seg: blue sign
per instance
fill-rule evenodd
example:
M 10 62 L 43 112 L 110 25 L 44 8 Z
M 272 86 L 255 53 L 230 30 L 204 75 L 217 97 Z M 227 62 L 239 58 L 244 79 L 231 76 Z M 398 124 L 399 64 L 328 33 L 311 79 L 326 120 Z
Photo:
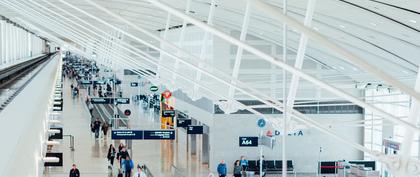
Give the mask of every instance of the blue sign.
M 144 130 L 144 140 L 174 140 L 175 138 L 175 130 Z
M 263 119 L 259 119 L 257 122 L 258 127 L 262 128 L 265 127 L 266 123 L 267 122 Z
M 239 146 L 242 147 L 257 147 L 258 145 L 258 137 L 254 136 L 256 137 L 239 137 Z
M 111 138 L 114 139 L 143 139 L 143 131 L 139 130 L 112 130 Z

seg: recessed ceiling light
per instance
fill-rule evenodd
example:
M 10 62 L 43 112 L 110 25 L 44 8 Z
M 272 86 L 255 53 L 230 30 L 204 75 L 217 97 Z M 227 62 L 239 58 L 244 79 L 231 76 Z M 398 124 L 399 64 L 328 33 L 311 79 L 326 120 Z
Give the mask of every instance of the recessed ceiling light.
M 409 22 L 413 23 L 417 23 L 416 20 L 409 20 Z
M 316 31 L 319 31 L 319 28 L 315 27 L 312 28 Z
M 340 28 L 345 28 L 345 26 L 343 25 L 339 25 Z

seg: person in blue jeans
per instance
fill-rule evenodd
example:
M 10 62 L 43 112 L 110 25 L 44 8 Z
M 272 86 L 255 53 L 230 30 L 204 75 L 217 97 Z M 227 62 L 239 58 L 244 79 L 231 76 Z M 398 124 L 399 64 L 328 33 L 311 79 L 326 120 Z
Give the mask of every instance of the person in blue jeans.
M 248 166 L 248 160 L 244 157 L 246 156 L 241 156 L 240 165 L 242 166 L 242 170 L 245 171 L 247 170 Z
M 219 177 L 226 177 L 227 173 L 227 167 L 224 160 L 220 160 L 222 161 L 218 164 L 217 169 L 217 171 L 219 175 Z

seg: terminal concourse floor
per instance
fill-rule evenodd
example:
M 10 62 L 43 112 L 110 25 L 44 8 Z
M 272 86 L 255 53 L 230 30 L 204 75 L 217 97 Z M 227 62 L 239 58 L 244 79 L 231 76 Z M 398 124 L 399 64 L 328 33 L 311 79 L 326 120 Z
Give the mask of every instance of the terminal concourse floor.
M 69 137 L 64 137 L 60 146 L 53 148 L 53 152 L 64 152 L 63 168 L 57 167 L 47 169 L 46 177 L 67 177 L 72 164 L 76 163 L 83 177 L 104 177 L 108 176 L 108 162 L 106 158 L 107 151 L 109 144 L 113 142 L 109 136 L 95 141 L 93 134 L 90 131 L 90 115 L 84 103 L 85 95 L 85 90 L 81 88 L 79 97 L 72 98 L 70 91 L 70 80 L 66 78 L 64 81 L 64 88 L 63 92 L 64 102 L 64 106 L 61 121 L 64 126 L 63 130 L 65 135 L 73 135 L 75 138 L 75 151 L 71 152 L 69 146 Z M 171 170 L 173 165 L 182 170 L 187 176 L 194 177 L 206 176 L 209 172 L 207 167 L 200 164 L 200 153 L 198 150 L 196 155 L 190 155 L 188 149 L 184 143 L 178 143 L 175 141 L 148 141 L 138 140 L 133 142 L 133 150 L 130 154 L 136 164 L 138 163 L 147 165 L 155 177 L 166 177 L 171 176 Z M 129 123 L 129 128 L 134 129 L 159 129 L 159 119 L 153 111 L 141 109 L 139 105 L 131 104 L 124 107 L 123 109 L 131 108 L 132 112 Z M 119 145 L 115 142 L 116 147 Z

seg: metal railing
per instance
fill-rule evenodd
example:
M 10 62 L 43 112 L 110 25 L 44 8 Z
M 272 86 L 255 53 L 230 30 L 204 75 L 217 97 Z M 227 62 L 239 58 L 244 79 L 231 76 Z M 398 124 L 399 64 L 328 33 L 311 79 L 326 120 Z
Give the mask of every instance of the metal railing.
M 182 170 L 178 168 L 173 165 L 171 167 L 171 177 L 186 177 L 188 176 L 184 174 L 186 173 Z
M 143 170 L 145 173 L 147 177 L 153 177 L 153 175 L 150 170 L 147 166 L 148 165 L 143 165 Z

